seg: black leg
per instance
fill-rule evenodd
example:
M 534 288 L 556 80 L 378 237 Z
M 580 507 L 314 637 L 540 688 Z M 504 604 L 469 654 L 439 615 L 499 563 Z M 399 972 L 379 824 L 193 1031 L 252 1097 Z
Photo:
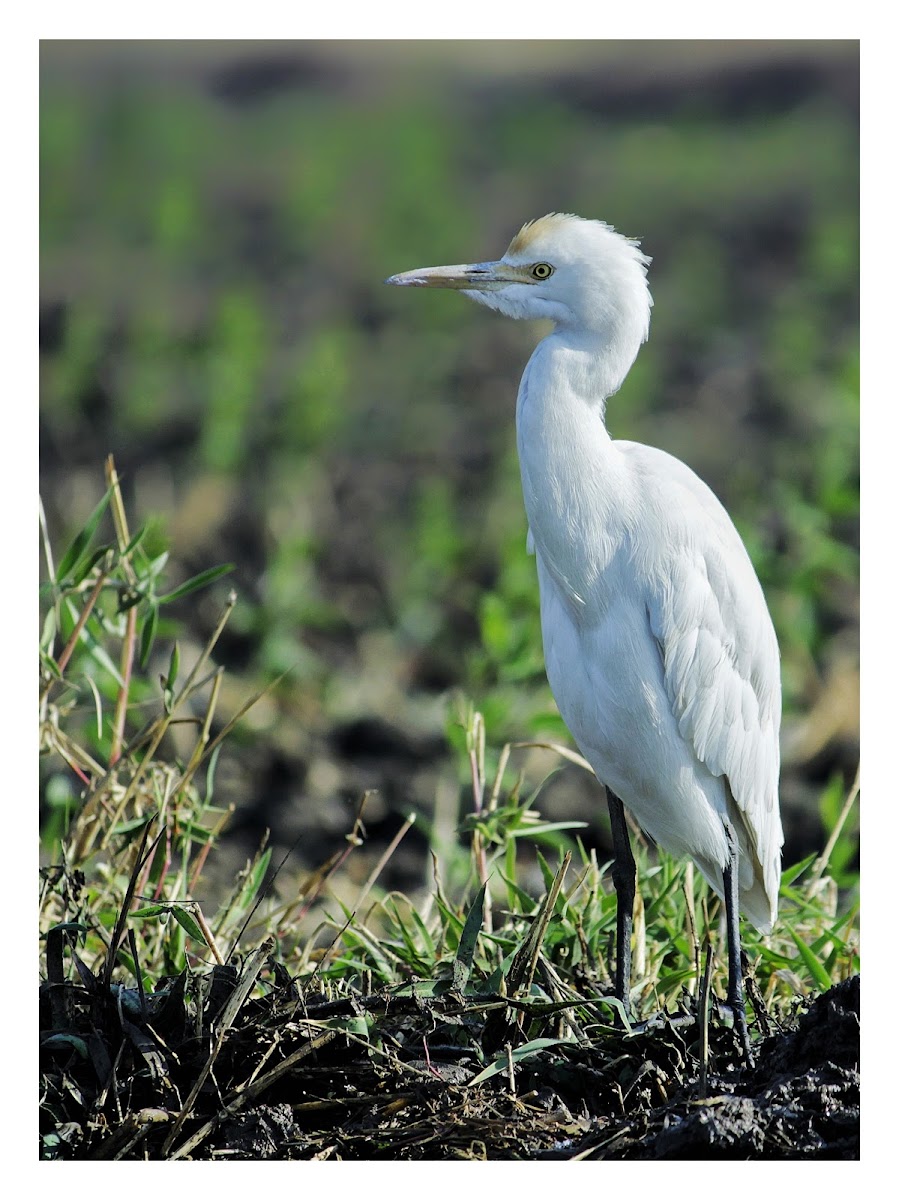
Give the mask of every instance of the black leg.
M 626 1014 L 630 1015 L 630 992 L 632 949 L 633 913 L 636 884 L 636 865 L 632 852 L 622 801 L 607 787 L 607 798 L 613 842 L 614 858 L 612 876 L 617 896 L 617 926 L 615 995 L 623 1003 Z
M 728 985 L 727 1004 L 733 1012 L 735 1026 L 741 1038 L 748 1062 L 753 1060 L 746 1017 L 743 985 L 739 920 L 739 845 L 729 822 L 724 822 L 730 854 L 728 863 L 724 871 L 724 885 L 728 949 Z

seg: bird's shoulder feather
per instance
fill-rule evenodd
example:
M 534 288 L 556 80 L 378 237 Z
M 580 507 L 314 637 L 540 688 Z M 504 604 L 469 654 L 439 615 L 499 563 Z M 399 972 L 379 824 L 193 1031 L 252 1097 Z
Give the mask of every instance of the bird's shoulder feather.
M 775 895 L 782 833 L 777 802 L 781 700 L 779 652 L 775 632 L 759 581 L 739 534 L 715 495 L 687 466 L 663 452 L 631 443 L 616 442 L 641 480 L 641 535 L 631 548 L 642 582 L 649 626 L 660 650 L 666 692 L 682 736 L 691 744 L 698 759 L 716 776 L 726 776 L 752 850 Z

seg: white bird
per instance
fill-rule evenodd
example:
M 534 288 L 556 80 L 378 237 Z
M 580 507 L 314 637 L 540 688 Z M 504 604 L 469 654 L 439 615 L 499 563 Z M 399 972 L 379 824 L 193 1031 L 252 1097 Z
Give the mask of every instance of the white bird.
M 499 261 L 408 270 L 385 281 L 393 285 L 451 288 L 512 318 L 550 318 L 555 329 L 537 345 L 521 379 L 516 410 L 517 439 L 530 548 L 536 556 L 546 672 L 559 710 L 578 746 L 607 790 L 615 854 L 613 873 L 618 899 L 616 994 L 628 1007 L 635 873 L 622 802 L 651 839 L 676 856 L 690 855 L 726 906 L 729 970 L 728 1002 L 749 1055 L 739 944 L 739 908 L 764 933 L 776 919 L 783 838 L 778 799 L 781 693 L 778 643 L 761 587 L 740 536 L 717 497 L 684 463 L 659 449 L 609 437 L 605 422 L 606 400 L 620 388 L 648 332 L 652 302 L 645 277 L 649 260 L 634 242 L 602 222 L 552 212 L 523 226 Z

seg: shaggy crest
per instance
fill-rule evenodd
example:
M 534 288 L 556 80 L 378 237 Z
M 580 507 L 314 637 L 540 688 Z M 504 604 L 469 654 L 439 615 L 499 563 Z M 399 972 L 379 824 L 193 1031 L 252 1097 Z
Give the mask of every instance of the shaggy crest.
M 509 244 L 506 253 L 506 257 L 526 255 L 529 246 L 543 236 L 552 236 L 570 223 L 585 224 L 596 226 L 619 239 L 634 249 L 634 257 L 646 267 L 652 262 L 651 258 L 639 251 L 640 241 L 618 233 L 613 226 L 605 222 L 585 219 L 575 214 L 551 212 L 540 217 L 525 223 Z

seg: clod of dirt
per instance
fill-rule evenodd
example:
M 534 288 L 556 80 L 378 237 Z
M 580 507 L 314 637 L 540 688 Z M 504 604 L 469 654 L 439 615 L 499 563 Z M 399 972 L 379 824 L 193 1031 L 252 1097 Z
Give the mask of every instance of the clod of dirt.
M 855 976 L 815 999 L 793 1028 L 765 1039 L 756 1064 L 737 1080 L 714 1079 L 719 1094 L 706 1100 L 689 1100 L 657 1107 L 601 1143 L 593 1157 L 655 1159 L 763 1158 L 768 1159 L 857 1159 L 859 1155 L 859 976 Z

